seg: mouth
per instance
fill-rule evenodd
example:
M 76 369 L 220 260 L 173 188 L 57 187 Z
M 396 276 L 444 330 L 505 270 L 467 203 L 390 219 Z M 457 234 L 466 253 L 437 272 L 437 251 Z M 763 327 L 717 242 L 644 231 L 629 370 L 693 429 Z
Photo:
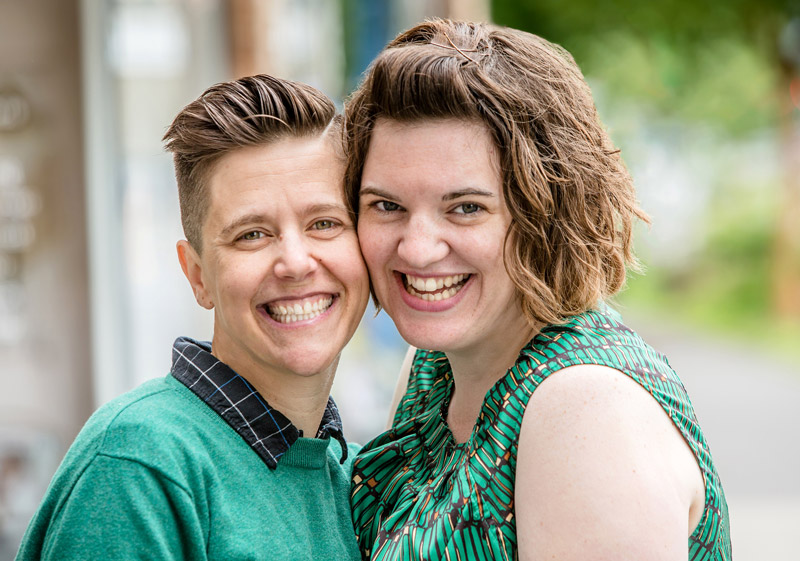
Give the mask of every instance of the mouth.
M 458 274 L 449 276 L 437 277 L 418 277 L 406 274 L 402 274 L 403 285 L 408 294 L 426 301 L 440 301 L 449 299 L 456 295 L 464 286 L 472 275 L 468 274 Z
M 303 321 L 311 320 L 325 313 L 331 306 L 334 300 L 335 296 L 331 294 L 325 294 L 321 295 L 316 295 L 300 299 L 280 300 L 273 301 L 268 303 L 264 306 L 269 316 L 274 320 L 280 323 L 287 324 Z

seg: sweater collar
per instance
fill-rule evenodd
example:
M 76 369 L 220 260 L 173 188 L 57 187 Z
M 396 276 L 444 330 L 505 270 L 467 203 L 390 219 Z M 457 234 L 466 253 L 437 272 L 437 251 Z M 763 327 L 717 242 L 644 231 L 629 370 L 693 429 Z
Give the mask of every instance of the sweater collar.
M 179 337 L 173 345 L 171 375 L 187 387 L 230 425 L 248 444 L 271 469 L 275 469 L 280 459 L 303 434 L 281 412 L 271 406 L 249 382 L 211 354 L 211 342 L 199 342 L 186 337 Z M 321 439 L 334 438 L 340 443 L 342 450 L 341 463 L 347 459 L 347 445 L 343 434 L 341 419 L 335 402 L 330 396 L 315 438 Z

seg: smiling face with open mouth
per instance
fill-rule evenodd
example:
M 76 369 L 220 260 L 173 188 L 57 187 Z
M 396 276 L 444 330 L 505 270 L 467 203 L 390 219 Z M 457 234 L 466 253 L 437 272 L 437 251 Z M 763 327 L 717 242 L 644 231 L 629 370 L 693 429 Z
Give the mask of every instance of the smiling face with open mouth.
M 480 124 L 452 119 L 432 120 L 409 123 L 378 119 L 373 131 L 361 181 L 358 231 L 363 254 L 369 268 L 376 295 L 404 338 L 414 346 L 448 352 L 479 351 L 512 339 L 528 326 L 516 298 L 516 290 L 504 267 L 504 240 L 511 218 L 503 197 L 497 152 L 487 129 Z
M 332 374 L 339 353 L 353 334 L 363 314 L 368 296 L 368 279 L 351 218 L 345 206 L 342 189 L 342 165 L 328 139 L 318 138 L 289 138 L 268 145 L 242 148 L 225 155 L 214 166 L 208 183 L 208 211 L 203 227 L 203 248 L 198 254 L 184 241 L 178 251 L 199 303 L 215 312 L 212 353 L 244 377 L 276 373 L 311 376 L 324 372 Z

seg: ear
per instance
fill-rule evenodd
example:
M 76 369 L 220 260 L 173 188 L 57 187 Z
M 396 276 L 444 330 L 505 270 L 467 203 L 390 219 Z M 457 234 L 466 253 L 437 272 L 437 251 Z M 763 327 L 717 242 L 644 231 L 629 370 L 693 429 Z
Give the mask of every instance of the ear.
M 184 274 L 191 285 L 196 300 L 199 305 L 209 310 L 214 308 L 214 303 L 205 285 L 203 278 L 202 262 L 198 254 L 188 241 L 184 240 L 179 240 L 176 245 L 179 261 Z

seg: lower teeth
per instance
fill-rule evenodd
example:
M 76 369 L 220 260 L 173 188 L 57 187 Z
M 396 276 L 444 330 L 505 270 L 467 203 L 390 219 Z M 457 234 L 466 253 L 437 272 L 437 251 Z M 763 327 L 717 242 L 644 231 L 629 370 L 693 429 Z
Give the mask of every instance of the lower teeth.
M 297 321 L 301 321 L 311 319 L 320 315 L 323 312 L 314 312 L 312 313 L 299 315 L 284 315 L 272 316 L 274 320 L 284 323 L 292 323 Z

